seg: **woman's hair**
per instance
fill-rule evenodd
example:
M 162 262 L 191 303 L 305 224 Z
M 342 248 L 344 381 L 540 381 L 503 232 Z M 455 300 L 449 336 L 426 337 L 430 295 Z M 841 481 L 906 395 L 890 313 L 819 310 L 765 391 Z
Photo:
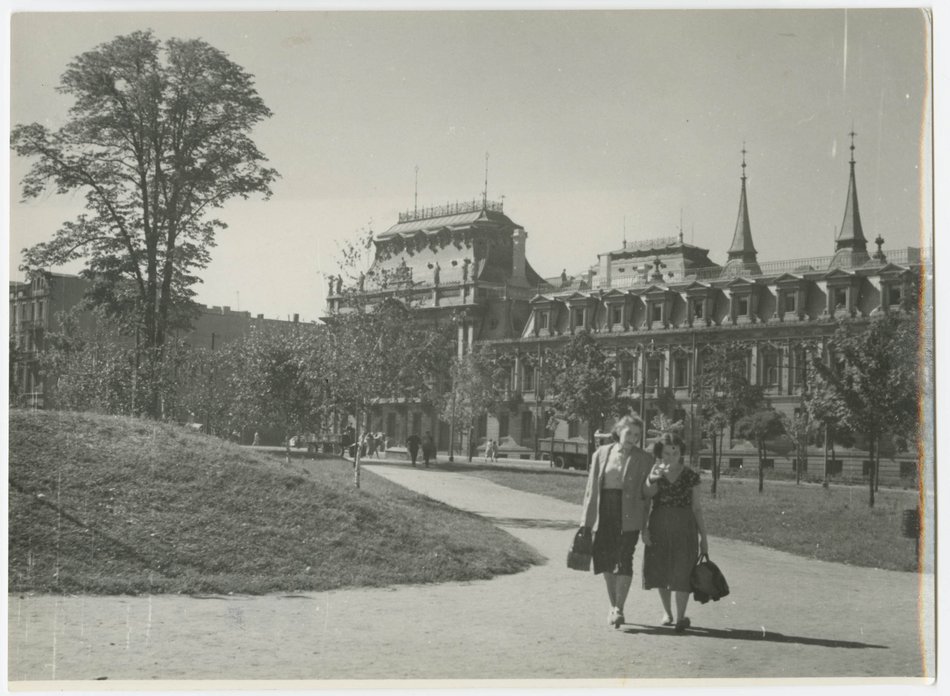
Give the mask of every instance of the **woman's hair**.
M 643 422 L 638 416 L 632 415 L 627 415 L 620 418 L 613 426 L 611 430 L 611 435 L 614 441 L 619 441 L 619 434 L 623 429 L 635 426 L 640 428 L 642 434 L 643 429 Z
M 682 454 L 685 448 L 682 439 L 677 435 L 673 433 L 665 433 L 654 443 L 653 452 L 655 458 L 659 459 L 662 455 L 663 450 L 665 445 L 677 446 Z

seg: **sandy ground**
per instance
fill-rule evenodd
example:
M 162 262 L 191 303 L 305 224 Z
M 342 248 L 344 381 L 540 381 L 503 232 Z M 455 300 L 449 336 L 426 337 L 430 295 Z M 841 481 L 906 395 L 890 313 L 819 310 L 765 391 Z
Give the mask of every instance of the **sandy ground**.
M 656 593 L 640 590 L 639 563 L 626 609 L 627 624 L 618 631 L 606 627 L 607 601 L 601 578 L 565 568 L 564 558 L 577 523 L 579 507 L 550 498 L 516 491 L 465 474 L 416 469 L 397 463 L 368 465 L 366 469 L 436 499 L 488 517 L 547 556 L 550 562 L 519 574 L 476 582 L 282 595 L 190 597 L 174 596 L 121 597 L 10 595 L 8 610 L 8 679 L 25 687 L 54 688 L 45 680 L 246 680 L 505 679 L 801 678 L 920 677 L 934 674 L 933 577 L 814 561 L 743 543 L 711 538 L 709 550 L 728 578 L 733 594 L 717 603 L 689 604 L 694 630 L 682 636 L 657 625 L 662 611 Z

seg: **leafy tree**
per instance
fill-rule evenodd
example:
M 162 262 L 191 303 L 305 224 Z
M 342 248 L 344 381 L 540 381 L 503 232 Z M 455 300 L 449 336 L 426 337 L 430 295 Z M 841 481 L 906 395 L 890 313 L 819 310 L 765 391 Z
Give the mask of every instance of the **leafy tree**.
M 758 460 L 758 489 L 761 494 L 764 488 L 764 462 L 766 458 L 769 441 L 777 438 L 785 433 L 783 418 L 771 405 L 766 404 L 759 409 L 740 418 L 736 425 L 736 430 L 739 436 L 750 440 L 756 445 Z
M 248 337 L 233 349 L 229 385 L 234 397 L 229 426 L 254 424 L 282 432 L 289 461 L 291 437 L 306 432 L 315 432 L 318 428 L 324 390 L 316 357 L 318 342 L 314 328 L 306 325 L 296 325 L 287 327 L 253 327 Z
M 396 300 L 390 300 L 373 307 L 357 304 L 346 312 L 341 312 L 330 318 L 317 352 L 317 364 L 327 387 L 327 406 L 338 414 L 355 416 L 357 440 L 365 427 L 365 421 L 372 407 L 386 401 L 419 403 L 430 406 L 436 403 L 447 382 L 454 347 L 452 323 L 430 323 L 413 316 L 409 309 Z M 355 485 L 360 486 L 360 455 L 358 447 L 355 468 Z
M 712 495 L 716 495 L 720 476 L 723 445 L 726 429 L 732 427 L 744 416 L 756 411 L 763 402 L 763 387 L 751 384 L 748 375 L 748 346 L 738 342 L 710 345 L 704 350 L 700 370 L 695 381 L 694 397 L 706 431 L 710 436 L 712 447 Z
M 605 417 L 615 410 L 614 380 L 616 373 L 614 365 L 589 332 L 583 331 L 574 335 L 570 341 L 554 354 L 555 369 L 551 400 L 559 418 L 586 422 L 588 431 L 588 456 L 594 451 L 594 432 L 603 424 Z
M 816 429 L 815 421 L 809 418 L 808 412 L 803 410 L 790 416 L 781 413 L 783 430 L 791 441 L 795 453 L 796 467 L 796 483 L 800 484 L 802 472 L 807 468 L 808 457 L 807 448 L 810 440 Z
M 268 197 L 277 171 L 263 166 L 266 159 L 248 135 L 254 126 L 272 114 L 254 90 L 252 77 L 220 51 L 202 41 L 171 39 L 162 44 L 147 30 L 118 37 L 75 58 L 63 74 L 58 91 L 74 98 L 67 123 L 55 132 L 38 122 L 14 127 L 10 142 L 17 155 L 34 160 L 21 185 L 24 199 L 41 197 L 50 186 L 59 194 L 84 193 L 87 212 L 64 224 L 51 239 L 24 251 L 25 271 L 86 259 L 83 275 L 93 283 L 90 298 L 118 320 L 129 336 L 138 327 L 146 363 L 157 371 L 170 328 L 188 324 L 194 310 L 192 285 L 200 281 L 196 274 L 208 264 L 216 232 L 226 225 L 208 215 L 234 197 L 247 198 L 256 192 Z M 157 415 L 160 396 L 153 391 L 147 411 Z
M 829 366 L 819 359 L 813 361 L 817 387 L 831 395 L 829 405 L 844 424 L 866 438 L 871 463 L 869 479 L 869 506 L 873 507 L 878 475 L 881 437 L 888 433 L 912 434 L 916 438 L 918 425 L 919 363 L 919 333 L 915 321 L 896 313 L 888 313 L 869 322 L 842 321 L 832 337 L 833 360 Z
M 441 419 L 452 424 L 455 432 L 460 432 L 463 428 L 469 432 L 469 462 L 472 458 L 472 436 L 476 419 L 496 407 L 504 396 L 503 382 L 507 373 L 498 361 L 490 348 L 484 346 L 476 350 L 452 361 L 449 375 L 451 380 L 451 391 L 441 394 L 437 398 Z

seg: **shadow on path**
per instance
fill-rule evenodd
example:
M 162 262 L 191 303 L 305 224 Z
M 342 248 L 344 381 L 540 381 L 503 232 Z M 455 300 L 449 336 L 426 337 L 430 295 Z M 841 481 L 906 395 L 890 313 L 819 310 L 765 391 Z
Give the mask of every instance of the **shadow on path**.
M 858 642 L 785 635 L 768 631 L 744 629 L 710 629 L 693 626 L 682 636 L 779 643 L 790 643 L 813 646 L 834 648 L 863 649 L 873 648 L 878 649 L 889 649 L 888 646 Z M 639 624 L 625 624 L 624 632 L 630 634 L 666 635 L 673 636 L 677 635 L 672 628 L 661 628 Z

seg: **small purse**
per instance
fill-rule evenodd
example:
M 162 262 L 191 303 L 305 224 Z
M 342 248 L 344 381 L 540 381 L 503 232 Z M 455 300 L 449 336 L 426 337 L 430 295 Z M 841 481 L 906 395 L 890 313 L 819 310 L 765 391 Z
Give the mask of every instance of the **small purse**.
M 590 527 L 581 527 L 575 534 L 571 547 L 567 555 L 567 567 L 574 570 L 589 571 L 592 561 L 592 539 Z

